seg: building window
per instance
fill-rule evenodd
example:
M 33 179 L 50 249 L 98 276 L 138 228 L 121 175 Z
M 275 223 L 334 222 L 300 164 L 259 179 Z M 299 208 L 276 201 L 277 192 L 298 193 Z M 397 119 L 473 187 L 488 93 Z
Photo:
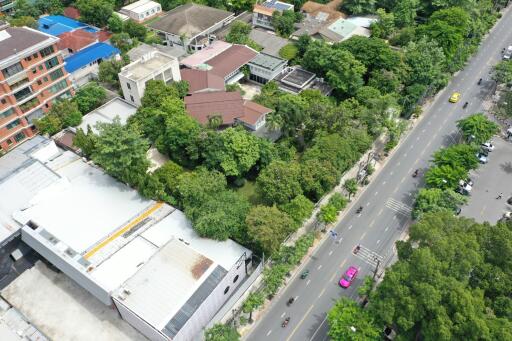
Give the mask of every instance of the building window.
M 43 69 L 43 65 L 39 65 L 38 68 L 41 72 Z
M 48 70 L 60 64 L 57 57 L 54 57 L 49 60 L 45 62 L 46 69 Z
M 32 56 L 29 56 L 24 59 L 28 62 L 30 62 L 32 60 Z
M 24 133 L 23 132 L 19 132 L 21 133 L 16 134 L 14 138 L 16 141 L 17 142 L 23 141 L 22 140 L 26 137 Z
M 35 68 L 34 68 L 31 70 L 33 74 L 36 74 L 37 73 L 37 69 Z
M 224 295 L 227 294 L 230 288 L 230 286 L 227 286 L 224 291 Z
M 23 89 L 15 93 L 14 92 L 14 96 L 18 102 L 28 97 L 32 94 L 31 88 L 29 87 L 27 87 Z
M 37 79 L 37 84 L 40 85 L 42 85 L 42 81 L 39 79 L 38 81 Z
M 50 46 L 45 48 L 41 50 L 40 49 L 40 53 L 42 57 L 45 57 L 54 53 L 54 51 L 53 46 Z
M 0 119 L 6 118 L 13 114 L 14 113 L 14 109 L 12 108 L 9 109 L 1 113 L 0 114 Z
M 127 88 L 131 90 L 131 87 L 129 83 L 126 83 L 127 87 Z
M 8 145 L 11 145 L 13 143 L 11 139 L 7 139 L 6 141 Z
M 66 80 L 64 79 L 54 84 L 48 88 L 49 91 L 54 94 L 60 91 L 65 89 L 68 86 Z
M 233 278 L 233 283 L 236 283 L 239 278 L 239 275 L 236 275 L 234 279 Z
M 45 76 L 43 79 L 44 82 L 48 82 L 48 77 Z
M 134 101 L 134 97 L 131 95 L 130 94 L 130 98 L 133 103 Z
M 22 122 L 18 119 L 15 120 L 10 123 L 6 125 L 6 128 L 9 130 L 14 128 L 20 125 L 21 123 Z
M 2 72 L 5 78 L 11 77 L 12 76 L 22 71 L 23 71 L 23 66 L 19 62 L 6 68 L 2 70 Z
M 59 69 L 54 71 L 49 74 L 50 77 L 53 81 L 62 77 L 64 74 L 62 70 L 62 68 Z
M 38 58 L 38 53 L 34 53 L 32 57 L 35 59 Z
M 6 102 L 7 102 L 5 98 L 2 98 L 1 101 L 2 104 L 6 104 Z

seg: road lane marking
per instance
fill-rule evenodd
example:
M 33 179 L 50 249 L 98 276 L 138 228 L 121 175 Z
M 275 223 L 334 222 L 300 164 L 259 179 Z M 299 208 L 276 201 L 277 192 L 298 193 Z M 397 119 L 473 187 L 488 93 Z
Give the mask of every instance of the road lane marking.
M 349 230 L 352 229 L 352 225 L 351 224 L 348 228 Z
M 376 244 L 379 244 L 380 242 L 380 240 L 381 239 L 377 240 Z
M 324 293 L 326 289 L 325 286 L 324 288 L 320 293 L 318 296 L 319 299 Z
M 272 330 L 269 330 L 266 335 L 267 336 L 269 336 L 272 332 Z
M 378 216 L 380 216 L 383 211 L 383 208 L 381 208 L 377 215 Z
M 423 133 L 427 130 L 425 129 L 424 129 L 420 132 Z
M 378 195 L 378 191 L 377 190 L 374 194 L 374 196 Z
M 372 220 L 370 224 L 369 223 L 369 227 L 372 227 L 374 225 L 375 221 L 376 220 Z
M 400 162 L 397 162 L 396 166 L 399 166 L 400 164 Z
M 283 318 L 285 316 L 286 312 L 282 312 L 284 313 L 279 317 Z
M 386 183 L 386 181 L 384 181 L 383 180 L 382 185 L 385 185 Z
M 418 137 L 417 136 L 416 141 L 419 141 L 420 139 L 420 137 Z
M 404 153 L 403 156 L 404 158 L 407 157 L 407 153 Z
M 399 189 L 396 187 L 393 192 L 394 195 L 397 191 Z
M 309 285 L 309 284 L 311 280 L 309 278 L 306 283 L 306 286 Z
M 315 337 L 317 333 L 326 321 L 327 319 L 327 315 L 326 315 L 316 330 L 312 336 L 309 341 L 312 341 Z M 327 336 L 322 340 L 323 341 L 327 339 Z
M 400 182 L 401 183 L 403 183 L 405 181 L 405 177 L 403 177 Z
M 481 212 L 480 210 L 480 215 L 482 216 L 485 209 L 486 209 L 486 205 L 485 204 L 482 208 Z
M 384 231 L 386 231 L 390 228 L 388 227 L 390 226 L 386 227 Z
M 303 317 L 299 322 L 295 328 L 294 328 L 292 332 L 286 340 L 289 341 L 293 336 L 297 330 L 302 324 L 313 308 L 314 306 L 314 304 L 312 304 L 306 312 Z
M 347 260 L 346 259 L 340 263 L 339 267 L 342 268 L 346 262 Z
M 332 282 L 336 276 L 337 274 L 337 272 L 334 272 L 330 279 L 330 282 Z
M 369 206 L 370 204 L 370 202 L 367 202 L 366 206 Z
M 393 171 L 391 171 L 390 174 L 391 177 L 393 175 Z
M 396 220 L 397 218 L 396 214 L 394 217 L 393 215 L 393 220 Z
M 328 255 L 331 256 L 333 252 L 332 250 L 331 250 Z
M 412 208 L 409 206 L 395 199 L 391 198 L 389 198 L 386 203 L 385 206 L 390 209 L 405 216 L 410 215 Z
M 364 232 L 361 237 L 360 240 L 364 240 L 362 239 L 366 236 L 367 232 Z
M 322 267 L 321 263 L 317 268 L 317 270 L 320 270 Z

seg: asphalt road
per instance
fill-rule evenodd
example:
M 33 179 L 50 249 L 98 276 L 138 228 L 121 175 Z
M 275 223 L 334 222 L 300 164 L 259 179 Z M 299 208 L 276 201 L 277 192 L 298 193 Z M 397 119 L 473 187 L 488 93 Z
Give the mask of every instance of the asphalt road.
M 413 131 L 408 135 L 371 183 L 363 194 L 356 198 L 353 208 L 335 228 L 338 235 L 338 243 L 332 238 L 327 239 L 317 249 L 304 266 L 310 273 L 307 279 L 303 280 L 297 277 L 292 280 L 281 296 L 275 298 L 264 317 L 260 319 L 244 339 L 249 340 L 327 340 L 328 327 L 325 316 L 336 300 L 343 296 L 357 298 L 357 288 L 362 282 L 364 276 L 373 274 L 377 260 L 384 265 L 390 264 L 394 258 L 394 243 L 405 233 L 410 221 L 410 212 L 414 195 L 422 184 L 421 176 L 428 165 L 432 153 L 441 147 L 452 144 L 457 138 L 456 120 L 481 110 L 483 101 L 492 89 L 492 81 L 488 81 L 490 68 L 500 60 L 502 48 L 512 43 L 512 11 L 509 7 L 482 45 L 478 52 L 468 63 L 465 69 L 454 76 L 448 87 L 437 96 Z M 341 276 L 350 264 L 361 268 L 358 278 L 349 289 L 343 289 L 337 284 Z M 460 102 L 456 104 L 448 103 L 448 97 L 455 91 L 463 93 Z M 358 243 L 363 248 L 356 256 L 351 252 Z M 289 325 L 282 329 L 281 324 L 286 316 L 290 317 Z M 290 297 L 296 297 L 295 303 L 288 307 L 286 303 Z M 420 176 L 415 179 L 411 176 L 415 169 L 420 169 Z M 364 207 L 362 214 L 356 214 L 355 209 L 360 206 Z M 470 104 L 464 111 L 462 107 L 466 100 Z M 483 78 L 483 85 L 477 86 L 479 78 Z

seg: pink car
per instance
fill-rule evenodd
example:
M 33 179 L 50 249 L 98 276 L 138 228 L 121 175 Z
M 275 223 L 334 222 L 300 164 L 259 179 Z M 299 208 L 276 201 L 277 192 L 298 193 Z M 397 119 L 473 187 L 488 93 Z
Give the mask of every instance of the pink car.
M 344 288 L 348 288 L 356 277 L 358 273 L 358 269 L 356 267 L 350 266 L 341 278 L 339 282 L 340 286 Z

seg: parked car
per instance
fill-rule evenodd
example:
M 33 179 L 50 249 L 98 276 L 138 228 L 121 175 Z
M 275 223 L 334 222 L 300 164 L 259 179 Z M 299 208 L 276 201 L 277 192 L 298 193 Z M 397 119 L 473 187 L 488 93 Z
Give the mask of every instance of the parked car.
M 482 153 L 477 153 L 476 155 L 480 163 L 485 164 L 488 162 L 488 159 L 486 155 Z
M 503 60 L 511 60 L 512 58 L 512 45 L 508 46 L 508 47 L 503 54 Z
M 352 266 L 350 266 L 340 279 L 339 283 L 341 287 L 346 288 L 350 287 L 351 283 L 353 282 L 356 277 L 358 273 L 358 269 L 356 267 Z
M 493 151 L 495 147 L 490 141 L 488 142 L 486 142 L 481 145 L 481 148 L 488 151 L 489 152 Z

